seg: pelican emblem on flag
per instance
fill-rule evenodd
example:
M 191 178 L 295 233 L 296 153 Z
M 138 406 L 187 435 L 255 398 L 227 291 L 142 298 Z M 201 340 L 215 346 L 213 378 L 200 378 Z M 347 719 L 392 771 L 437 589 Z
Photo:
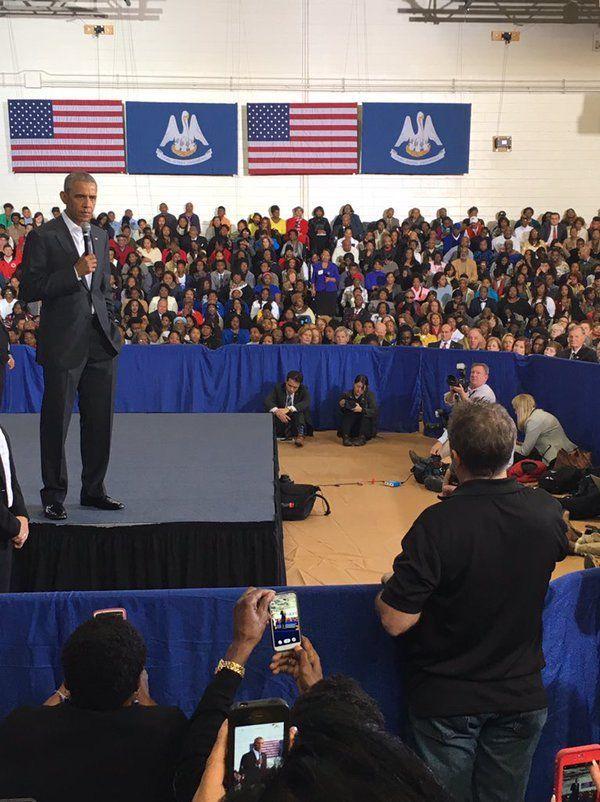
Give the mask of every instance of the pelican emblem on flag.
M 444 146 L 437 133 L 430 115 L 425 116 L 423 112 L 419 111 L 416 118 L 417 126 L 414 130 L 410 115 L 406 116 L 400 135 L 390 153 L 391 158 L 404 164 L 419 166 L 426 165 L 442 160 L 446 155 Z
M 185 109 L 181 114 L 182 129 L 180 131 L 174 115 L 171 115 L 163 138 L 156 152 L 156 156 L 163 161 L 172 164 L 185 166 L 198 164 L 209 160 L 212 156 L 212 150 L 199 125 L 195 114 L 190 115 Z M 202 148 L 209 148 L 203 154 L 192 158 Z M 168 156 L 162 149 L 169 145 L 168 149 L 174 156 Z

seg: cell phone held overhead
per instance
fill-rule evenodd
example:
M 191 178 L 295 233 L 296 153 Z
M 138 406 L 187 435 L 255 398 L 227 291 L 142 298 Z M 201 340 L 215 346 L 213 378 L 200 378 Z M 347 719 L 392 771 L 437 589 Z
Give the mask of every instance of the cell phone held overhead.
M 103 609 L 99 609 L 94 611 L 92 615 L 93 618 L 116 619 L 127 620 L 127 614 L 125 608 L 105 608 Z
M 285 701 L 278 698 L 244 702 L 233 705 L 228 716 L 229 727 L 227 761 L 227 784 L 230 789 L 238 789 L 264 780 L 267 773 L 280 765 L 289 747 L 289 708 Z
M 598 793 L 590 771 L 593 760 L 600 762 L 600 744 L 593 744 L 577 747 L 564 749 L 558 752 L 555 762 L 555 794 L 556 802 L 595 802 L 600 797 Z
M 273 647 L 276 652 L 291 650 L 301 643 L 298 600 L 295 592 L 283 592 L 276 595 L 269 607 Z

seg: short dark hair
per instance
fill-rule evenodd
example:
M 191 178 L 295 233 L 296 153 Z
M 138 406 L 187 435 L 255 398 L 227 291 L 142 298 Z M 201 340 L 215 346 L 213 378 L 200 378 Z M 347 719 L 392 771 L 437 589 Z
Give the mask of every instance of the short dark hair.
M 448 425 L 448 433 L 451 450 L 456 451 L 467 470 L 474 476 L 490 478 L 508 466 L 513 456 L 517 432 L 515 423 L 502 406 L 479 400 L 456 405 L 451 413 Z
M 87 183 L 92 183 L 96 185 L 97 183 L 93 176 L 87 172 L 78 171 L 69 173 L 65 178 L 63 187 L 65 192 L 69 192 L 72 186 L 75 182 L 79 181 Z
M 116 618 L 95 618 L 81 624 L 71 635 L 63 648 L 61 658 L 66 686 L 70 693 L 72 703 L 79 708 L 98 710 L 112 710 L 120 708 L 138 688 L 140 675 L 145 666 L 147 653 L 144 641 L 135 628 L 127 621 Z
M 292 370 L 287 373 L 286 377 L 286 381 L 291 380 L 296 382 L 302 385 L 303 379 L 303 375 L 300 371 Z

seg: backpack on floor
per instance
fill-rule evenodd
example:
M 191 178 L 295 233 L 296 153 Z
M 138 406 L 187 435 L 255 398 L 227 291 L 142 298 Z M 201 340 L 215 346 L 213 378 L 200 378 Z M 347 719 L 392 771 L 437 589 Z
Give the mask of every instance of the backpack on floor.
M 539 481 L 539 486 L 552 494 L 560 495 L 575 492 L 584 474 L 583 470 L 572 467 L 563 467 L 563 468 L 548 470 L 545 474 Z
M 564 497 L 559 500 L 564 510 L 569 510 L 571 519 L 578 520 L 600 517 L 600 479 L 598 476 L 587 474 L 580 482 L 576 493 L 570 496 Z
M 279 480 L 282 515 L 283 520 L 305 520 L 312 512 L 316 499 L 322 499 L 325 509 L 324 516 L 331 514 L 331 509 L 327 500 L 320 492 L 321 488 L 317 486 L 306 484 L 296 484 L 288 475 L 282 475 Z

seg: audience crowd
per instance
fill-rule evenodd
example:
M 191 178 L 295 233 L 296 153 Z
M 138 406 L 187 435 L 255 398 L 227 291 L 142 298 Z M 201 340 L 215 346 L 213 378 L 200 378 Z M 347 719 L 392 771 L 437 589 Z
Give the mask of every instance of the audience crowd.
M 232 223 L 221 205 L 204 231 L 191 203 L 176 217 L 163 202 L 153 219 L 136 218 L 130 208 L 119 218 L 113 211 L 99 214 L 95 222 L 110 235 L 111 279 L 122 338 L 126 344 L 200 344 L 212 349 L 229 344 L 369 344 L 382 346 L 451 347 L 564 357 L 597 362 L 600 345 L 600 214 L 587 222 L 573 210 L 537 214 L 528 206 L 514 220 L 503 210 L 486 223 L 475 206 L 467 210 L 465 219 L 453 220 L 444 207 L 428 222 L 416 207 L 401 221 L 389 207 L 378 220 L 366 222 L 346 203 L 330 222 L 322 206 L 317 206 L 308 220 L 299 206 L 285 219 L 277 205 Z M 19 280 L 25 240 L 31 228 L 44 224 L 44 214 L 6 204 L 0 218 L 0 312 L 12 342 L 35 346 L 39 308 L 19 301 Z

